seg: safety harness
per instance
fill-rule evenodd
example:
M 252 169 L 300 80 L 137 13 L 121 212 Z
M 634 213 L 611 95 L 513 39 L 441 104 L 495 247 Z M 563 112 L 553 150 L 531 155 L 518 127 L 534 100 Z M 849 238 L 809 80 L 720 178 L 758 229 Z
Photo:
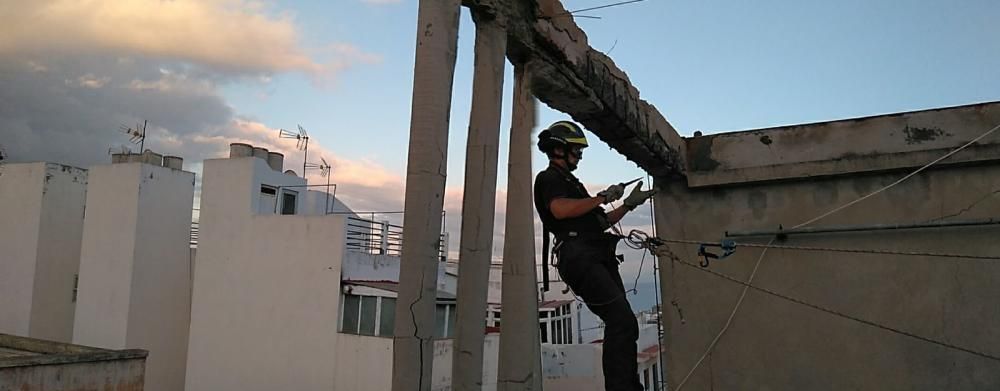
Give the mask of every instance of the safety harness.
M 544 220 L 542 220 L 543 235 L 542 240 L 542 291 L 545 292 L 549 291 L 549 265 L 557 266 L 557 263 L 551 262 L 551 257 L 555 255 L 556 251 L 564 240 L 568 237 L 576 237 L 577 233 L 552 232 Z M 587 190 L 582 183 L 562 168 L 556 165 L 551 165 L 562 177 L 566 181 L 571 184 L 573 189 L 577 191 L 577 196 L 582 198 L 588 196 Z M 553 248 L 550 255 L 550 235 L 554 233 L 558 242 Z M 599 220 L 607 220 L 603 219 L 599 216 L 597 216 Z M 548 204 L 544 206 L 548 209 Z M 608 225 L 605 221 L 604 225 Z

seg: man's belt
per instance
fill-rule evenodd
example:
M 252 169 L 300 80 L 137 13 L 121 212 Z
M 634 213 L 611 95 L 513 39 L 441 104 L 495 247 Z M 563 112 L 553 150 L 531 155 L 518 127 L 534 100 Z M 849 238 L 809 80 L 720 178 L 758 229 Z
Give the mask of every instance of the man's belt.
M 591 231 L 587 232 L 571 231 L 567 231 L 563 232 L 557 232 L 553 233 L 557 240 L 561 241 L 578 240 L 616 240 L 621 238 L 617 235 L 605 232 L 599 232 Z

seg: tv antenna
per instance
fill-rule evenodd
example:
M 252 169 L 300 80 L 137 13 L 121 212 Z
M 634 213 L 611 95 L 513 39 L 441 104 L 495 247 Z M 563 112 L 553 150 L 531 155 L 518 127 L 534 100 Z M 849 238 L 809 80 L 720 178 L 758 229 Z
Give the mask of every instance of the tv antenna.
M 330 191 L 331 181 L 331 172 L 332 166 L 321 155 L 321 163 L 308 163 L 304 164 L 303 178 L 305 175 L 305 169 L 316 169 L 320 170 L 320 175 L 326 178 L 327 181 L 326 186 L 326 191 L 325 214 L 329 214 L 332 208 L 330 200 L 331 195 Z M 335 202 L 335 197 L 336 187 L 334 187 L 333 196 L 333 202 Z
M 297 125 L 297 132 L 293 132 L 285 129 L 279 129 L 279 138 L 286 139 L 297 139 L 296 148 L 300 150 L 304 151 L 303 170 L 303 179 L 305 176 L 305 172 L 308 165 L 308 150 L 309 136 L 306 130 L 301 125 Z
M 140 146 L 140 153 L 144 152 L 144 142 L 146 137 L 146 133 L 147 121 L 144 119 L 140 126 L 139 122 L 133 127 L 129 127 L 125 125 L 121 125 L 120 128 L 121 131 L 130 137 L 129 141 Z

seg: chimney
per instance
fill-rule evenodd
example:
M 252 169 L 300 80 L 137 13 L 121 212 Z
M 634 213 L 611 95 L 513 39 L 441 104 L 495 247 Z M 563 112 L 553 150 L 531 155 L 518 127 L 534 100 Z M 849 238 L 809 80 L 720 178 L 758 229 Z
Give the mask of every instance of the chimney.
M 252 157 L 253 152 L 253 148 L 251 145 L 243 143 L 230 143 L 230 158 Z
M 163 166 L 164 167 L 177 170 L 181 170 L 183 163 L 183 158 L 176 156 L 164 156 L 162 160 Z
M 268 149 L 261 147 L 253 147 L 252 150 L 252 156 L 267 161 L 268 157 Z
M 156 153 L 148 149 L 141 154 L 141 162 L 147 164 L 158 166 L 162 166 L 163 162 L 162 155 Z
M 276 152 L 268 152 L 267 158 L 267 162 L 271 169 L 276 171 L 281 172 L 283 167 L 283 154 Z

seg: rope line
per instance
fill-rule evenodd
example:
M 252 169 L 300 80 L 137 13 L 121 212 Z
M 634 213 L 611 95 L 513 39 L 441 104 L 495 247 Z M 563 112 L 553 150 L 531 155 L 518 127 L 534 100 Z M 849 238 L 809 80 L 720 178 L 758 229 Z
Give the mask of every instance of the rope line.
M 925 165 L 888 185 L 806 221 L 791 228 L 795 229 L 806 226 L 847 208 L 897 185 L 953 155 L 1000 129 L 999 124 L 974 139 Z M 708 347 L 705 352 L 679 384 L 676 390 L 680 391 L 689 378 L 709 355 L 723 335 L 728 329 L 732 320 L 742 304 L 748 289 L 752 287 L 752 282 L 767 250 L 771 248 L 776 236 L 763 246 L 757 245 L 744 245 L 748 247 L 764 247 L 756 263 L 749 279 L 745 282 L 738 281 L 745 286 L 742 292 L 723 328 Z M 887 250 L 879 254 L 890 254 Z M 796 248 L 793 250 L 805 250 L 805 248 Z M 681 261 L 681 263 L 690 266 L 687 262 Z M 794 246 L 782 246 L 790 249 Z M 944 343 L 937 342 L 937 344 L 944 346 Z M 861 252 L 861 250 L 849 251 L 852 252 Z M 911 254 L 895 254 L 899 255 L 913 255 Z M 914 336 L 915 338 L 922 339 L 922 337 Z M 874 325 L 870 322 L 861 322 Z M 964 348 L 959 350 L 968 351 Z M 833 249 L 826 249 L 832 252 Z
M 986 255 L 964 254 L 946 253 L 915 251 L 905 251 L 881 249 L 861 249 L 849 248 L 815 247 L 784 245 L 777 245 L 771 244 L 774 240 L 773 238 L 769 244 L 741 243 L 741 242 L 736 243 L 737 247 L 766 248 L 800 251 L 812 251 L 831 252 L 854 253 L 884 255 L 917 256 L 948 258 L 973 259 L 984 260 L 1000 260 L 1000 255 Z M 664 242 L 670 243 L 703 245 L 705 244 L 718 245 L 711 242 L 682 239 L 656 238 Z
M 795 226 L 791 229 L 796 229 L 806 226 L 847 208 L 897 185 L 902 182 L 912 177 L 930 167 L 940 162 L 966 148 L 991 134 L 998 129 L 1000 129 L 1000 125 L 998 125 L 956 149 L 936 159 L 894 182 L 870 193 L 840 206 L 809 220 Z
M 709 355 L 730 326 L 741 305 L 744 300 L 749 289 L 766 254 L 768 248 L 764 247 L 756 262 L 747 282 L 742 291 L 734 307 L 725 324 L 710 344 L 704 353 L 678 385 L 677 390 L 681 390 L 686 383 L 701 364 Z M 770 242 L 773 242 L 773 237 Z
M 627 0 L 629 1 L 624 1 L 598 6 L 568 11 L 564 13 L 559 14 L 554 16 L 559 16 L 569 14 L 574 14 L 576 13 L 590 11 L 607 8 L 623 5 L 641 2 L 647 0 Z
M 1000 362 L 1000 356 L 993 355 L 988 353 L 952 344 L 926 337 L 890 326 L 857 317 L 783 294 L 755 285 L 750 282 L 745 282 L 722 273 L 705 268 L 683 260 L 667 250 L 665 255 L 686 266 L 708 273 L 737 284 L 743 285 L 745 289 L 751 289 L 778 298 L 804 306 L 832 315 L 898 334 L 943 347 L 967 353 L 984 358 Z M 683 385 L 683 381 L 678 389 Z

